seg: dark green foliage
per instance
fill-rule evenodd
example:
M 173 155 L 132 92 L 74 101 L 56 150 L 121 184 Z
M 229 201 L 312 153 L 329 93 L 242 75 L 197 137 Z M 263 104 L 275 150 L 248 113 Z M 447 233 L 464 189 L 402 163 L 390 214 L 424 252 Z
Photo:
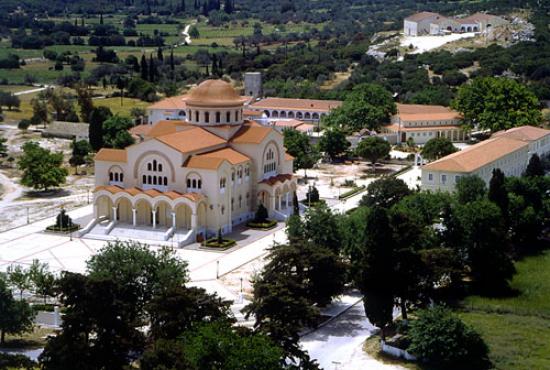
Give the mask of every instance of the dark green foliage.
M 435 138 L 428 140 L 422 149 L 422 155 L 425 159 L 432 160 L 436 160 L 443 157 L 453 153 L 458 150 L 452 143 L 449 139 L 442 137 L 438 138 Z
M 73 141 L 71 145 L 72 147 L 72 154 L 69 160 L 70 164 L 75 167 L 75 174 L 79 174 L 77 172 L 78 166 L 86 163 L 86 159 L 92 149 L 89 142 L 85 140 L 81 140 L 79 141 Z
M 5 345 L 5 335 L 10 334 L 17 335 L 32 330 L 34 316 L 34 312 L 27 302 L 23 300 L 15 300 L 3 279 L 0 279 L 0 344 Z
M 89 138 L 90 144 L 93 150 L 97 151 L 103 147 L 104 145 L 103 137 L 104 135 L 103 125 L 106 120 L 112 117 L 112 113 L 109 108 L 105 107 L 96 107 L 98 108 L 93 108 L 89 116 Z
M 319 157 L 318 153 L 311 144 L 308 135 L 300 131 L 292 129 L 286 129 L 284 132 L 284 146 L 289 154 L 294 157 L 294 170 L 296 171 L 302 169 L 306 170 L 313 167 L 313 166 L 317 161 Z
M 441 368 L 462 369 L 466 363 L 469 369 L 484 369 L 488 367 L 488 348 L 479 334 L 472 328 L 465 324 L 448 310 L 441 307 L 418 311 L 418 320 L 412 321 L 409 333 L 411 344 L 408 350 L 415 355 L 422 361 Z
M 375 166 L 377 161 L 389 155 L 391 149 L 391 145 L 385 140 L 377 136 L 369 136 L 361 141 L 358 145 L 356 149 L 356 154 L 360 157 L 366 160 L 370 161 L 373 167 L 374 172 L 376 168 Z
M 19 354 L 14 354 L 0 353 L 0 368 L 4 369 L 8 369 L 12 368 L 15 369 L 19 369 L 32 370 L 36 368 L 37 364 L 26 356 Z
M 512 79 L 488 77 L 474 79 L 472 83 L 461 87 L 452 106 L 463 114 L 466 123 L 479 125 L 480 129 L 488 129 L 494 132 L 519 126 L 528 125 L 536 125 L 540 123 L 542 118 L 538 99 L 527 87 Z
M 306 194 L 306 201 L 308 206 L 312 204 L 318 203 L 320 200 L 319 192 L 317 188 L 314 186 L 310 186 L 308 187 L 308 191 Z
M 18 168 L 24 172 L 21 181 L 22 184 L 36 189 L 47 190 L 53 187 L 56 187 L 64 183 L 67 175 L 67 170 L 62 167 L 63 159 L 63 154 L 60 152 L 56 153 L 52 153 L 47 149 L 41 148 L 37 142 L 27 142 L 22 146 L 23 154 L 19 159 L 18 164 Z
M 307 210 L 304 220 L 303 229 L 304 238 L 317 246 L 326 248 L 338 255 L 341 247 L 341 239 L 339 223 L 339 216 L 335 213 L 324 203 L 318 203 Z
M 326 153 L 332 161 L 341 156 L 347 151 L 351 144 L 347 139 L 345 133 L 338 127 L 327 129 L 324 134 L 319 141 L 319 150 Z
M 103 133 L 103 139 L 104 147 L 110 148 L 123 149 L 128 146 L 133 144 L 135 140 L 128 131 L 133 125 L 131 118 L 115 115 L 105 120 L 102 127 Z
M 266 220 L 268 219 L 268 211 L 266 207 L 262 204 L 261 203 L 258 207 L 257 212 L 256 210 L 254 221 L 258 223 L 262 223 L 267 221 Z
M 474 201 L 479 200 L 485 197 L 487 191 L 485 182 L 477 175 L 473 175 L 469 176 L 464 176 L 459 179 L 456 184 L 456 192 L 458 201 L 462 204 L 466 204 Z
M 530 157 L 529 162 L 524 175 L 525 176 L 529 177 L 544 176 L 545 172 L 545 171 L 539 156 L 535 153 Z
M 360 206 L 364 206 L 373 207 L 377 206 L 389 209 L 403 198 L 411 193 L 411 191 L 407 185 L 403 180 L 388 176 L 376 180 L 367 186 L 367 194 L 363 196 L 360 202 Z
M 507 225 L 509 224 L 509 200 L 508 193 L 506 187 L 506 181 L 504 173 L 499 169 L 494 169 L 492 175 L 489 186 L 488 199 L 494 203 L 500 208 L 504 223 Z

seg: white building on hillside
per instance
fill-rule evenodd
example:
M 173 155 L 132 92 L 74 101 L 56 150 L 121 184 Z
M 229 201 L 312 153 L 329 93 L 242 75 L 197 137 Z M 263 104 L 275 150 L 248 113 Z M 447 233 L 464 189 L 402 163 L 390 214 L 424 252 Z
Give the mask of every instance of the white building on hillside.
M 546 156 L 550 153 L 550 130 L 529 126 L 523 126 L 496 133 L 489 139 L 465 149 L 425 165 L 421 169 L 422 189 L 436 191 L 454 191 L 457 182 L 462 176 L 475 175 L 480 176 L 488 185 L 492 175 L 492 171 L 498 168 L 507 176 L 520 176 L 525 170 L 532 155 L 536 154 L 541 157 Z
M 498 16 L 479 12 L 464 18 L 450 18 L 437 13 L 427 12 L 421 12 L 412 15 L 404 19 L 404 35 L 409 36 L 438 35 L 447 33 L 486 32 L 495 27 L 505 25 L 509 22 Z

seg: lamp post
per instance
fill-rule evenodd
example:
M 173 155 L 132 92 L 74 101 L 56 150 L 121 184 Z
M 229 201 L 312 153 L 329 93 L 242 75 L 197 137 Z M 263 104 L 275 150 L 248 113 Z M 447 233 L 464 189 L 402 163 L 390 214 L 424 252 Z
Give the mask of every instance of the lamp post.
M 240 292 L 243 293 L 243 279 L 241 276 L 240 281 Z
M 216 279 L 220 278 L 219 277 L 219 261 L 220 260 L 216 261 Z

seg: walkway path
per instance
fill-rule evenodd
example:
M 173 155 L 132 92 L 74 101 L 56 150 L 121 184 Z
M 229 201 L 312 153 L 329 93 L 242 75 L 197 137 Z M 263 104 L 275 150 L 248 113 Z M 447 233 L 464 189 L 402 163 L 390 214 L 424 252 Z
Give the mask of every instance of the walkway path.
M 184 40 L 185 44 L 190 45 L 192 41 L 190 36 L 189 33 L 190 28 L 192 24 L 187 24 L 182 32 L 183 37 L 184 35 Z
M 20 197 L 23 193 L 22 187 L 6 176 L 0 172 L 0 184 L 2 188 L 2 192 L 0 195 L 0 210 L 9 205 L 16 199 Z
M 22 95 L 29 94 L 42 91 L 55 86 L 51 85 L 46 85 L 32 89 L 16 92 L 12 95 L 18 96 Z
M 363 345 L 366 339 L 371 336 L 376 332 L 376 328 L 365 318 L 364 304 L 360 301 L 354 305 L 346 312 L 323 327 L 301 338 L 301 343 L 303 348 L 308 351 L 310 357 L 318 361 L 320 367 L 326 370 L 338 369 L 339 370 L 349 369 L 390 370 L 401 370 L 406 368 L 393 365 L 387 365 L 371 357 L 363 351 Z

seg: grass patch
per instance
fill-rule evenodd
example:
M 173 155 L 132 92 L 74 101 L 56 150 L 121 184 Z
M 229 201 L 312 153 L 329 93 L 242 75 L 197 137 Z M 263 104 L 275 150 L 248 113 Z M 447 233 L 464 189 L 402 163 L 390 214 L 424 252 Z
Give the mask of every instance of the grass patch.
M 267 220 L 263 222 L 259 222 L 251 221 L 246 224 L 248 228 L 255 229 L 264 230 L 268 230 L 272 229 L 277 226 L 277 221 L 273 220 Z
M 223 249 L 227 249 L 235 245 L 236 245 L 236 241 L 232 239 L 228 239 L 224 238 L 221 241 L 217 238 L 213 238 L 204 242 L 203 246 L 208 248 Z
M 114 114 L 118 114 L 128 116 L 130 115 L 130 110 L 133 108 L 145 108 L 152 104 L 151 103 L 142 101 L 138 99 L 130 98 L 123 98 L 122 106 L 120 97 L 112 97 L 114 98 L 98 99 L 94 99 L 93 102 L 95 107 L 103 106 L 109 108 Z
M 405 360 L 393 357 L 381 351 L 380 336 L 374 335 L 366 339 L 363 346 L 363 350 L 370 356 L 379 361 L 385 364 L 392 365 L 396 365 L 412 370 L 419 370 L 424 369 L 418 365 L 418 364 L 406 361 Z
M 31 332 L 20 334 L 22 335 L 17 336 L 6 334 L 6 343 L 1 347 L 6 348 L 38 348 L 42 347 L 46 345 L 46 337 L 55 333 L 52 329 L 35 326 Z
M 518 294 L 510 297 L 495 298 L 476 296 L 469 296 L 463 302 L 464 311 L 458 313 L 461 318 L 478 330 L 490 348 L 490 357 L 495 369 L 550 369 L 550 249 L 539 255 L 528 257 L 516 263 L 517 272 L 511 283 L 511 288 Z

